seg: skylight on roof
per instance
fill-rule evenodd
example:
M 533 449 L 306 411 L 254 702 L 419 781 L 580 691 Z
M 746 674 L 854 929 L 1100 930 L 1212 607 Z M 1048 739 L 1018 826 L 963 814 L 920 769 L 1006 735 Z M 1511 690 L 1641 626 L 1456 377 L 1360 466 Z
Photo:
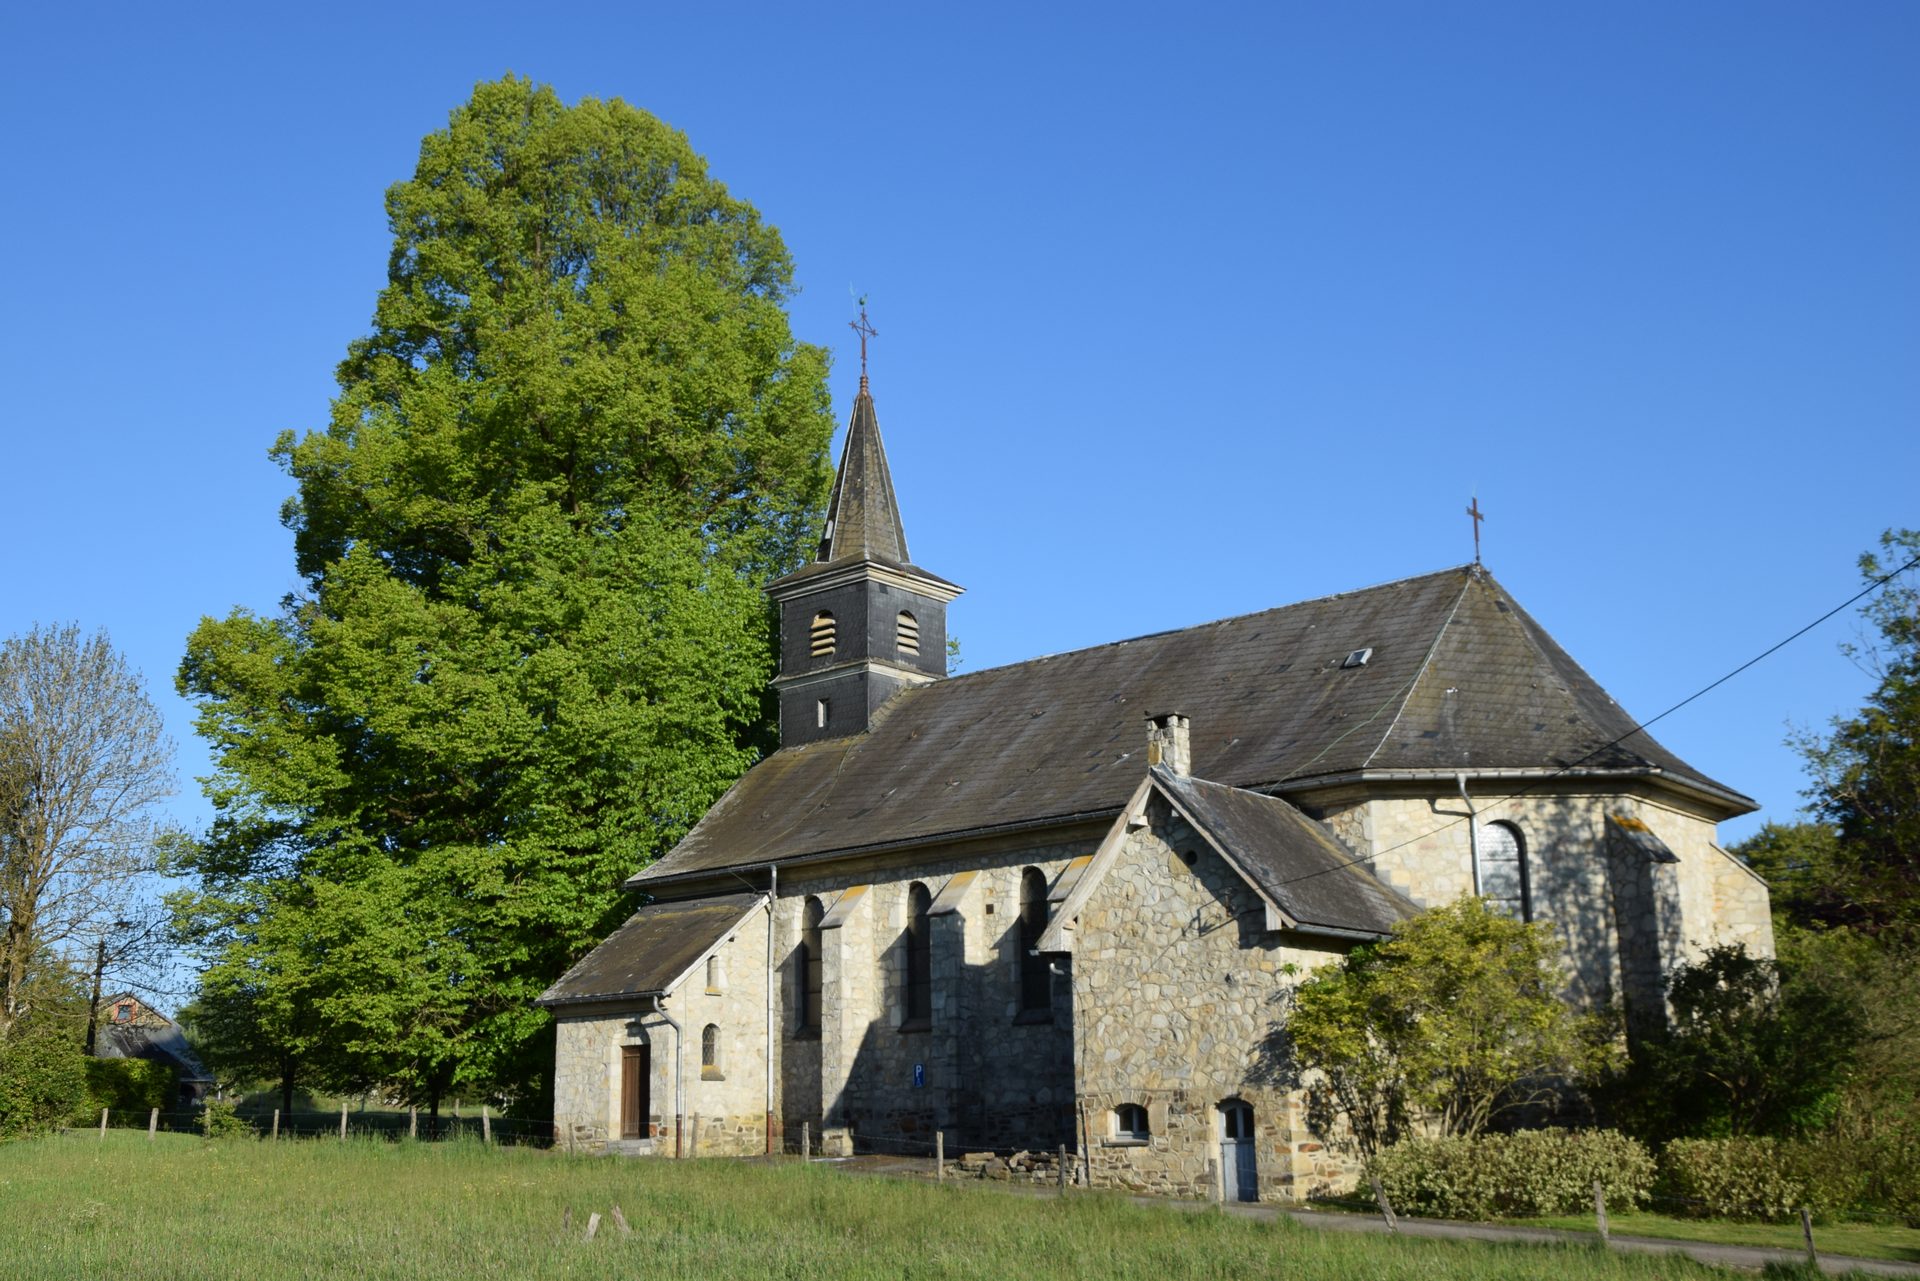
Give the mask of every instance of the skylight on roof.
M 1342 670 L 1361 667 L 1367 664 L 1374 650 L 1370 647 L 1354 650 L 1341 663 Z

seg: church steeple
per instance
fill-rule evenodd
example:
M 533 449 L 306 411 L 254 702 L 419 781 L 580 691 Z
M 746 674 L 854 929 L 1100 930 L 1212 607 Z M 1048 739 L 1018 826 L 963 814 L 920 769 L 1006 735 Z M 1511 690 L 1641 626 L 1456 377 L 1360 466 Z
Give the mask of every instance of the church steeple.
M 964 589 L 912 564 L 866 374 L 855 400 L 816 560 L 766 588 L 781 609 L 781 662 L 774 684 L 780 700 L 780 739 L 783 747 L 867 731 L 878 708 L 899 689 L 944 677 L 946 658 L 945 608 Z
M 855 399 L 842 456 L 831 497 L 825 528 L 816 559 L 820 562 L 874 559 L 900 565 L 909 563 L 907 542 L 870 392 L 863 375 L 861 390 Z

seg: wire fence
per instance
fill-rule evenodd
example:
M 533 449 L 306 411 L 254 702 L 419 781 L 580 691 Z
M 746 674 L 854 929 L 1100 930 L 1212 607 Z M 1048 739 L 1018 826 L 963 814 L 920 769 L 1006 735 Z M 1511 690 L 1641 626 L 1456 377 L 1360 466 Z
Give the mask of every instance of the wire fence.
M 417 1112 L 349 1108 L 340 1110 L 300 1109 L 289 1112 L 248 1110 L 233 1113 L 235 1121 L 260 1139 L 320 1139 L 369 1138 L 431 1142 L 465 1141 L 513 1146 L 551 1147 L 555 1139 L 552 1120 L 497 1114 L 488 1109 L 435 1116 Z M 66 1127 L 70 1135 L 133 1130 L 151 1134 L 174 1133 L 206 1134 L 206 1108 L 186 1109 L 107 1109 L 90 1125 Z

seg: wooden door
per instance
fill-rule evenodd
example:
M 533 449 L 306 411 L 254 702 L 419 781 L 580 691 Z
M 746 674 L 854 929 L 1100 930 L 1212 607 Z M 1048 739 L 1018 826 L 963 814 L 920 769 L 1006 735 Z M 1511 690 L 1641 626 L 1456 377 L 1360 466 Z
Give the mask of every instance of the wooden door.
M 1220 1152 L 1224 1191 L 1229 1198 L 1244 1202 L 1257 1201 L 1259 1194 L 1252 1108 L 1244 1102 L 1229 1101 L 1220 1104 Z
M 640 1139 L 649 1137 L 650 1097 L 649 1047 L 645 1045 L 629 1045 L 622 1048 L 619 1132 L 623 1139 Z

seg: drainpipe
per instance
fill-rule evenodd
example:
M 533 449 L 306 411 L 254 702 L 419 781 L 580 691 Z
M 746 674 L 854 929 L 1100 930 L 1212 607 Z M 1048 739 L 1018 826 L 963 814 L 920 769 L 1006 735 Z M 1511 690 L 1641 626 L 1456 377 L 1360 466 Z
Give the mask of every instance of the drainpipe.
M 775 906 L 778 890 L 778 873 L 776 865 L 769 864 L 770 888 L 767 903 L 766 938 L 766 1038 L 765 1151 L 768 1156 L 774 1155 L 775 1008 L 774 1000 L 775 986 L 774 931 Z
M 1470 822 L 1469 830 L 1471 865 L 1474 892 L 1476 896 L 1481 893 L 1478 848 L 1477 812 L 1468 794 L 1464 773 L 1457 773 L 1456 780 L 1460 797 L 1466 806 Z
M 665 1010 L 662 997 L 656 994 L 653 998 L 654 1011 L 673 1029 L 675 1036 L 674 1075 L 675 1136 L 675 1158 L 682 1157 L 682 1123 L 684 1112 L 682 1053 L 684 1039 L 680 1025 Z

